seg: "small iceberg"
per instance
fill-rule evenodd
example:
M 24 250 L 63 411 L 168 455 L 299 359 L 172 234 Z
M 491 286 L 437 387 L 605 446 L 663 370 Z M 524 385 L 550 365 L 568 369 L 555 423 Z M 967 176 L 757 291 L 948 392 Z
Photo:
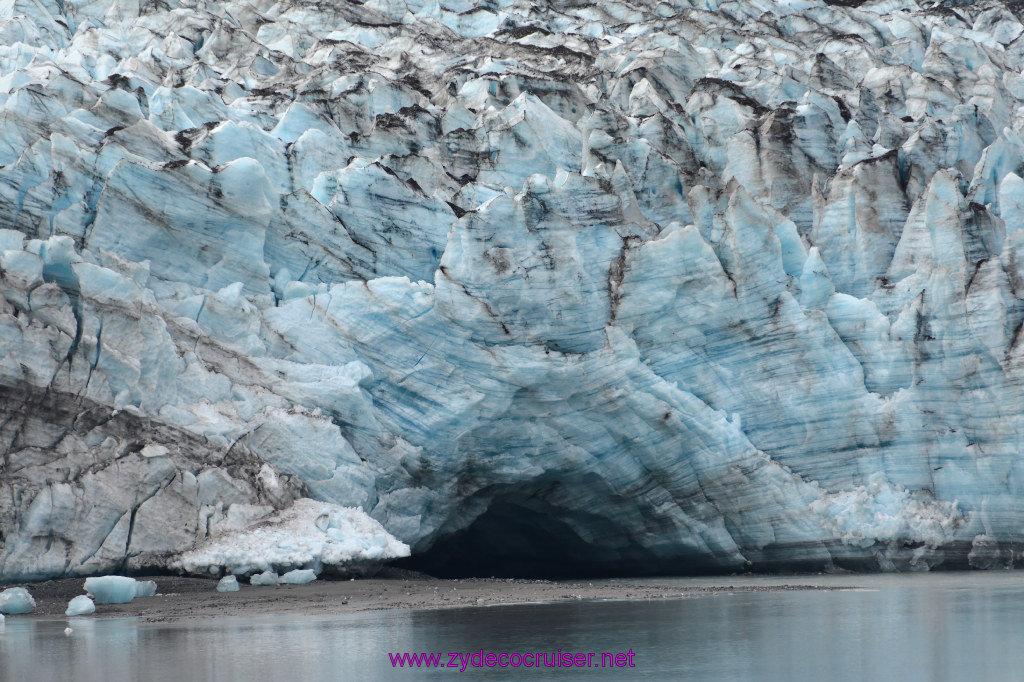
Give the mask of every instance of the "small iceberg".
M 35 600 L 25 588 L 21 587 L 7 588 L 0 595 L 0 614 L 17 615 L 30 613 L 35 608 Z
M 279 584 L 280 580 L 277 572 L 267 571 L 262 573 L 254 575 L 250 577 L 250 584 L 256 586 L 275 586 Z
M 285 584 L 299 585 L 311 583 L 317 579 L 317 575 L 315 571 L 311 569 L 295 569 L 284 574 L 281 578 L 281 582 Z
M 128 603 L 136 597 L 150 597 L 155 595 L 157 587 L 155 581 L 138 581 L 133 578 L 121 576 L 88 577 L 85 582 L 85 589 L 95 600 L 99 604 L 115 604 Z
M 73 598 L 68 604 L 65 615 L 70 616 L 90 615 L 94 613 L 96 609 L 93 601 L 88 595 L 80 595 Z
M 219 592 L 235 592 L 241 590 L 236 576 L 232 575 L 229 575 L 222 578 L 217 584 L 216 589 Z
M 136 581 L 135 592 L 135 597 L 152 597 L 156 595 L 157 589 L 157 585 L 155 581 Z

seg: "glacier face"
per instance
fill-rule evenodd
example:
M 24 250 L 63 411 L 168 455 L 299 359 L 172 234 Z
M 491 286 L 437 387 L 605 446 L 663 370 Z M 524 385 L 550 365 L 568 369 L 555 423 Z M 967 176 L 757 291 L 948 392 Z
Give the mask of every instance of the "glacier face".
M 1023 548 L 1024 323 L 1024 27 L 1011 6 L 997 1 L 948 6 L 911 0 L 829 4 L 818 0 L 572 2 L 383 0 L 349 3 L 11 0 L 0 13 L 0 581 L 213 564 L 182 559 L 290 510 L 305 497 L 362 510 L 413 550 L 413 565 L 443 572 L 635 572 L 850 566 L 890 570 L 1013 565 Z

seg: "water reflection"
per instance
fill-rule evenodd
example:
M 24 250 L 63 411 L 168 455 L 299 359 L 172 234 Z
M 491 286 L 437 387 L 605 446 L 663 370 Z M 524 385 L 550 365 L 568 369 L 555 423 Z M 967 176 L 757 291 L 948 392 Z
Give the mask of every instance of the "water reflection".
M 108 620 L 85 618 L 48 621 L 11 617 L 0 635 L 0 680 L 265 680 L 482 679 L 559 680 L 583 676 L 616 679 L 755 680 L 1015 680 L 1024 666 L 1020 612 L 1024 604 L 1024 576 L 979 574 L 939 577 L 918 576 L 905 580 L 861 576 L 853 579 L 871 590 L 724 594 L 676 601 L 572 603 L 407 612 L 385 612 L 326 617 L 270 616 L 149 624 L 127 619 Z M 475 652 L 489 652 L 618 652 L 633 649 L 636 668 L 601 670 L 470 667 L 466 670 L 392 669 L 387 652 Z

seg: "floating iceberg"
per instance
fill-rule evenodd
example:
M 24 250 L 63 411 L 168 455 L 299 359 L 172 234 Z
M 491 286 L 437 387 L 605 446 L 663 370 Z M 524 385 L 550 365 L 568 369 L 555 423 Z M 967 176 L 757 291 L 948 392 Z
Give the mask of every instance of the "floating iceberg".
M 13 615 L 17 615 L 30 613 L 35 608 L 35 601 L 27 589 L 20 587 L 4 589 L 0 594 L 0 614 Z
M 95 612 L 95 605 L 92 599 L 86 595 L 79 595 L 70 600 L 64 615 L 71 616 L 89 615 Z

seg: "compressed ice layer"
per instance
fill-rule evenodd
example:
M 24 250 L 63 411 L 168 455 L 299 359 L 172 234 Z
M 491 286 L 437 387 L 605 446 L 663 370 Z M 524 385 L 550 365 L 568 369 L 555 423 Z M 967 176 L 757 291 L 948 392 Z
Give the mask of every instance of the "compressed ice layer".
M 236 576 L 232 575 L 228 575 L 219 580 L 216 587 L 216 591 L 221 592 L 235 592 L 241 590 Z
M 79 595 L 69 601 L 65 614 L 69 616 L 89 615 L 94 613 L 96 609 L 95 604 L 89 596 L 85 595 Z
M 250 584 L 254 586 L 276 586 L 280 584 L 280 579 L 277 573 L 270 571 L 265 571 L 265 572 L 252 575 L 250 578 Z
M 131 577 L 117 576 L 88 577 L 85 582 L 85 589 L 98 604 L 114 604 L 127 603 L 138 597 L 150 597 L 155 595 L 157 587 L 155 581 L 139 581 Z
M 317 579 L 317 573 L 311 569 L 295 569 L 286 573 L 281 576 L 281 583 L 288 584 L 298 585 L 311 583 Z
M 0 592 L 0 614 L 13 615 L 17 615 L 30 613 L 35 608 L 35 601 L 26 588 L 20 587 L 8 588 Z
M 361 511 L 301 498 L 287 509 L 261 519 L 255 525 L 213 538 L 181 556 L 173 566 L 194 574 L 218 574 L 224 572 L 240 575 L 248 575 L 260 572 L 282 572 L 309 567 L 316 574 L 326 567 L 336 571 L 361 571 L 366 566 L 409 555 L 408 546 L 395 539 L 377 522 Z

